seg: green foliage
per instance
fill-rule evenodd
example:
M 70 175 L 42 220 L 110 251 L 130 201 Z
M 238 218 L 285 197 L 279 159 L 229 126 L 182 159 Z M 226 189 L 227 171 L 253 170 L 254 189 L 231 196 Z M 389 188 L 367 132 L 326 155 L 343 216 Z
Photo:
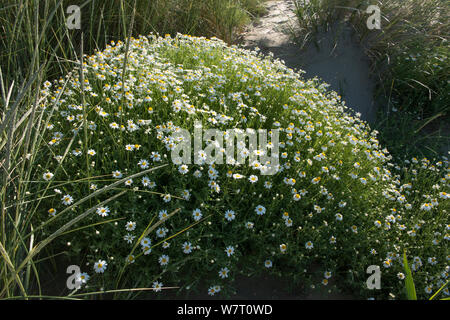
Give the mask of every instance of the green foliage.
M 95 205 L 99 210 L 87 218 L 86 224 L 94 226 L 61 236 L 60 247 L 71 242 L 69 253 L 73 259 L 84 255 L 89 264 L 85 271 L 91 276 L 87 293 L 102 287 L 106 290 L 118 287 L 179 286 L 185 293 L 208 285 L 210 294 L 234 292 L 232 281 L 237 274 L 253 275 L 264 272 L 291 277 L 306 289 L 350 290 L 362 297 L 371 297 L 375 293 L 365 288 L 367 265 L 383 265 L 383 289 L 374 296 L 385 299 L 390 293 L 400 296 L 404 287 L 397 275 L 402 269 L 400 249 L 406 247 L 415 255 L 413 267 L 419 280 L 431 285 L 441 280 L 448 258 L 448 161 L 412 160 L 403 167 L 390 163 L 391 155 L 377 142 L 376 133 L 359 119 L 348 116 L 337 94 L 314 80 L 307 81 L 277 60 L 234 47 L 227 47 L 223 41 L 182 35 L 161 37 L 152 36 L 112 44 L 103 51 L 87 57 L 82 71 L 78 69 L 52 84 L 48 81 L 41 92 L 42 111 L 45 115 L 57 95 L 61 94 L 58 111 L 52 114 L 44 141 L 36 152 L 36 165 L 32 178 L 36 185 L 47 184 L 49 190 L 59 189 L 60 194 L 44 199 L 39 206 L 35 224 L 39 225 L 55 213 L 62 224 Z M 171 161 L 171 151 L 179 142 L 172 135 L 181 129 L 193 132 L 195 121 L 200 121 L 204 128 L 214 128 L 222 132 L 230 128 L 281 129 L 280 170 L 274 175 L 263 175 L 264 163 L 248 163 L 244 165 L 201 164 L 179 165 Z M 168 165 L 140 179 L 133 179 L 79 205 L 71 212 L 66 210 L 67 205 L 111 184 L 116 177 L 137 174 L 151 163 Z M 121 199 L 100 207 L 100 203 L 114 191 L 126 191 Z M 172 216 L 147 233 L 157 220 L 172 212 Z M 36 188 L 32 196 L 43 198 L 42 188 Z M 98 262 L 107 267 L 104 273 L 98 272 Z M 44 233 L 52 233 L 54 227 L 45 227 Z M 114 219 L 114 223 L 99 224 L 106 219 Z M 49 172 L 51 177 L 48 182 L 43 181 Z M 336 284 L 328 286 L 331 276 Z M 239 145 L 239 153 L 247 149 Z
M 403 259 L 404 267 L 406 275 L 405 278 L 405 287 L 408 300 L 417 300 L 417 297 L 414 283 L 411 270 L 410 269 L 408 265 L 408 263 L 406 255 L 406 250 L 403 254 Z

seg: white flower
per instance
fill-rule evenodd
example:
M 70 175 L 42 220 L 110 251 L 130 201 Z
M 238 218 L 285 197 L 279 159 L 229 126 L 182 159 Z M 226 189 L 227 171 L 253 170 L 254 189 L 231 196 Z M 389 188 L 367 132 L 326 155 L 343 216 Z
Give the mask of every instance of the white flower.
M 94 269 L 96 273 L 104 273 L 105 269 L 106 271 L 107 264 L 105 260 L 98 260 L 94 265 Z
M 154 283 L 153 281 L 153 286 L 151 287 L 155 290 L 152 291 L 156 292 L 160 292 L 163 286 L 163 283 L 155 281 Z
M 138 164 L 141 168 L 142 169 L 147 169 L 149 166 L 148 160 L 144 159 L 141 159 L 138 163 Z
M 198 208 L 196 209 L 194 209 L 193 212 L 193 217 L 195 221 L 199 221 L 202 217 L 202 214 L 200 209 Z
M 256 175 L 252 175 L 247 179 L 252 183 L 256 183 L 258 181 L 258 177 Z
M 163 255 L 159 258 L 159 262 L 161 266 L 164 266 L 168 264 L 169 260 L 169 256 L 165 255 Z
M 86 282 L 89 281 L 90 277 L 87 273 L 86 273 L 80 273 L 77 279 L 82 284 L 88 283 Z
M 225 219 L 229 221 L 231 221 L 235 219 L 235 212 L 232 210 L 227 210 L 225 213 Z
M 229 269 L 226 267 L 222 268 L 219 272 L 219 276 L 223 279 L 227 278 L 228 277 Z
M 266 208 L 264 206 L 260 205 L 259 205 L 255 208 L 255 212 L 259 215 L 264 215 L 266 211 Z
M 127 233 L 123 238 L 127 243 L 131 244 L 135 238 L 135 236 L 129 233 Z
M 114 178 L 118 178 L 117 179 L 122 177 L 122 173 L 120 171 L 116 170 L 115 172 L 114 170 L 112 174 Z
M 108 216 L 110 211 L 108 207 L 98 207 L 96 211 L 98 215 L 103 216 L 101 217 L 105 217 Z
M 143 237 L 145 238 L 141 239 L 141 243 L 140 241 L 141 246 L 147 246 L 147 247 L 151 245 L 151 240 L 147 237 Z
M 47 172 L 43 174 L 43 179 L 47 181 L 49 181 L 54 176 L 53 173 L 49 172 Z
M 228 246 L 227 248 L 226 246 L 225 252 L 226 252 L 228 257 L 232 256 L 233 255 L 235 250 L 233 246 Z
M 130 222 L 127 222 L 126 226 L 126 230 L 128 231 L 132 231 L 135 230 L 136 226 L 136 222 L 128 221 Z
M 168 229 L 164 228 L 158 228 L 156 231 L 157 238 L 158 237 L 162 238 L 165 237 L 168 231 Z
M 171 201 L 171 195 L 169 194 L 167 194 L 163 196 L 163 201 L 167 203 Z
M 182 174 L 186 174 L 189 170 L 188 171 L 188 166 L 184 164 L 180 166 L 179 165 L 178 171 Z
M 192 252 L 192 244 L 189 242 L 185 242 L 184 244 L 183 242 L 182 249 L 183 247 L 183 252 L 186 254 L 188 254 Z
M 63 204 L 65 205 L 69 205 L 73 203 L 73 197 L 68 194 L 64 196 L 63 195 L 62 200 L 61 198 Z

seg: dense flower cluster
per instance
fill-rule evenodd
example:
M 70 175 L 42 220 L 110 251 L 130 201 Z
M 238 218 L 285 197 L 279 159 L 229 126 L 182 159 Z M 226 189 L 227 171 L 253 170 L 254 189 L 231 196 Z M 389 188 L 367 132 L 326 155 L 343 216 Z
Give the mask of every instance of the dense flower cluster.
M 161 37 L 150 36 L 131 40 L 126 54 L 126 42 L 113 43 L 103 51 L 85 58 L 83 68 L 52 84 L 48 81 L 41 93 L 48 122 L 44 136 L 46 152 L 51 158 L 42 156 L 39 176 L 57 196 L 44 198 L 42 220 L 54 217 L 63 223 L 97 204 L 96 210 L 83 223 L 88 226 L 61 238 L 71 243 L 70 252 L 76 257 L 86 253 L 89 270 L 82 276 L 86 285 L 114 287 L 118 272 L 124 269 L 129 286 L 139 284 L 161 290 L 164 284 L 188 289 L 201 284 L 211 296 L 221 292 L 232 292 L 232 281 L 238 272 L 249 275 L 264 272 L 293 277 L 297 284 L 330 292 L 339 289 L 352 289 L 357 296 L 387 298 L 389 294 L 402 297 L 404 284 L 402 253 L 406 248 L 421 296 L 428 296 L 448 279 L 449 267 L 448 243 L 450 236 L 448 217 L 450 175 L 446 158 L 440 162 L 413 159 L 401 167 L 391 163 L 388 151 L 381 147 L 374 132 L 358 117 L 350 116 L 339 96 L 315 79 L 307 81 L 280 61 L 259 53 L 225 45 L 222 41 L 181 35 Z M 244 165 L 208 164 L 175 165 L 171 160 L 171 151 L 178 143 L 172 134 L 182 129 L 194 131 L 194 121 L 201 121 L 204 128 L 244 128 L 280 130 L 280 165 L 275 175 L 260 174 L 266 164 L 256 161 Z M 368 290 L 366 268 L 377 264 L 382 270 L 382 291 Z M 77 205 L 59 217 L 60 211 L 119 180 L 121 184 Z M 238 153 L 249 156 L 245 145 L 238 145 Z M 108 203 L 109 198 L 124 190 L 124 194 Z

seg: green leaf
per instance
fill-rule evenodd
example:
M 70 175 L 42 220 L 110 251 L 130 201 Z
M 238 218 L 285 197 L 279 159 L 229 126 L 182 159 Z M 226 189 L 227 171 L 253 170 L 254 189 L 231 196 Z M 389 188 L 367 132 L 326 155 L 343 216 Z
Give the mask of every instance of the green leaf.
M 406 292 L 408 300 L 417 300 L 416 291 L 411 271 L 408 265 L 408 264 L 406 256 L 406 251 L 404 251 L 403 257 L 404 267 L 406 275 L 405 282 L 406 288 Z

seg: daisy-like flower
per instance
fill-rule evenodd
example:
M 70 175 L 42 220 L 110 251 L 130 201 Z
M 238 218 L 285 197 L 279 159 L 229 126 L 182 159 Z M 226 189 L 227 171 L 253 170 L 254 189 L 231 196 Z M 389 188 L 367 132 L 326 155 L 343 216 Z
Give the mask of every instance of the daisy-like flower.
M 286 219 L 285 220 L 285 224 L 287 227 L 291 227 L 293 224 L 293 220 L 290 218 Z
M 125 147 L 126 152 L 127 151 L 131 151 L 135 150 L 135 145 L 129 144 L 128 143 Z
M 126 259 L 126 262 L 130 264 L 134 263 L 135 262 L 135 258 L 134 255 L 128 255 Z
M 151 181 L 147 176 L 144 176 L 141 180 L 141 182 L 144 187 L 148 187 L 150 185 Z
M 141 169 L 147 169 L 149 167 L 149 163 L 148 160 L 144 159 L 142 159 L 138 162 L 138 166 L 139 165 Z
M 397 278 L 401 280 L 405 279 L 405 275 L 403 273 L 399 272 L 398 274 L 397 272 Z
M 306 249 L 310 250 L 314 247 L 312 242 L 311 241 L 307 241 L 305 245 Z
M 183 190 L 182 192 L 182 196 L 185 200 L 189 200 L 190 198 L 190 194 L 189 190 Z
M 343 219 L 343 215 L 339 213 L 338 212 L 335 216 L 337 221 L 342 221 Z
M 159 213 L 159 219 L 161 220 L 168 217 L 168 215 L 167 210 L 160 210 Z
M 117 170 L 115 171 L 113 171 L 112 174 L 114 178 L 118 179 L 122 177 L 123 176 L 121 172 Z
M 129 180 L 126 180 L 124 184 L 127 186 L 131 186 L 133 184 L 133 180 L 131 179 L 127 179 Z
M 57 211 L 55 210 L 57 209 L 51 208 L 48 210 L 49 215 L 54 216 L 55 216 Z
M 98 209 L 97 207 L 96 213 L 101 216 L 104 217 L 108 216 L 110 211 L 111 210 L 107 207 L 99 207 Z
M 49 172 L 47 172 L 43 174 L 43 179 L 47 181 L 48 181 L 53 178 L 54 174 L 53 176 L 53 173 Z
M 266 211 L 266 208 L 264 206 L 260 205 L 259 205 L 255 208 L 255 212 L 259 215 L 264 215 Z
M 258 181 L 258 177 L 255 175 L 251 175 L 248 179 L 252 184 L 257 182 Z
M 136 226 L 136 222 L 128 221 L 130 222 L 127 222 L 125 227 L 127 231 L 131 231 L 135 230 Z
M 157 238 L 158 237 L 162 238 L 165 237 L 168 231 L 168 229 L 164 228 L 158 228 L 156 231 Z
M 73 198 L 73 197 L 68 194 L 64 196 L 63 196 L 61 200 L 63 201 L 61 202 L 65 205 L 69 205 L 72 204 L 74 199 Z
M 86 273 L 80 273 L 77 279 L 81 284 L 83 284 L 87 283 L 88 280 L 89 282 L 90 276 Z
M 234 254 L 235 250 L 233 246 L 229 246 L 225 248 L 225 251 L 228 257 L 230 257 Z
M 322 284 L 326 286 L 326 284 L 327 286 L 329 282 L 328 279 L 323 279 L 322 282 Z
M 157 152 L 152 152 L 151 154 L 151 158 L 154 162 L 158 162 L 161 161 L 161 155 Z
M 198 208 L 196 209 L 194 209 L 192 214 L 195 221 L 199 221 L 202 217 L 202 214 L 200 209 Z
M 189 242 L 184 242 L 182 246 L 183 250 L 184 253 L 187 254 L 191 253 L 192 251 L 192 244 Z
M 219 276 L 223 279 L 228 278 L 229 269 L 226 267 L 222 268 L 221 269 L 219 272 Z
M 188 166 L 184 164 L 182 165 L 180 165 L 178 169 L 179 172 L 184 175 L 185 174 L 189 171 L 188 168 Z
M 96 154 L 96 151 L 92 149 L 89 149 L 87 152 L 88 155 L 93 156 Z
M 129 233 L 127 233 L 123 238 L 127 243 L 131 244 L 135 238 L 135 236 Z
M 271 268 L 272 266 L 273 265 L 271 260 L 265 260 L 264 265 L 266 268 Z
M 231 221 L 235 219 L 235 212 L 232 210 L 227 210 L 225 213 L 225 219 L 229 221 Z
M 425 287 L 425 293 L 430 294 L 432 293 L 432 285 L 429 285 Z
M 325 273 L 324 271 L 324 277 L 327 279 L 331 278 L 332 274 L 330 271 L 326 271 Z
M 208 295 L 213 296 L 217 293 L 215 289 L 216 288 L 212 286 L 212 288 L 211 286 L 208 290 Z
M 101 260 L 101 259 L 94 263 L 94 269 L 96 273 L 104 273 L 105 269 L 106 271 L 107 264 L 105 260 Z
M 287 245 L 286 244 L 282 244 L 278 247 L 280 247 L 280 251 L 283 253 L 285 253 L 287 249 Z
M 145 238 L 142 238 L 140 242 L 141 246 L 150 246 L 151 244 L 151 240 L 147 237 L 143 237 Z
M 254 225 L 254 223 L 249 221 L 250 222 L 246 222 L 245 225 L 245 227 L 248 229 L 253 229 Z
M 151 253 L 152 251 L 152 249 L 150 245 L 143 245 L 142 248 L 144 255 L 147 255 Z
M 266 189 L 271 189 L 272 187 L 272 183 L 268 181 L 265 181 L 264 186 Z
M 154 284 L 153 285 L 152 287 L 154 292 L 160 292 L 162 290 L 163 284 L 163 283 L 156 281 L 152 283 Z
M 392 260 L 391 259 L 387 259 L 383 262 L 383 266 L 386 268 L 390 268 L 392 264 Z
M 168 264 L 169 260 L 169 256 L 165 255 L 163 255 L 158 259 L 160 260 L 158 260 L 161 266 L 164 266 Z
M 169 194 L 167 194 L 163 196 L 163 201 L 167 203 L 171 201 L 171 195 Z

